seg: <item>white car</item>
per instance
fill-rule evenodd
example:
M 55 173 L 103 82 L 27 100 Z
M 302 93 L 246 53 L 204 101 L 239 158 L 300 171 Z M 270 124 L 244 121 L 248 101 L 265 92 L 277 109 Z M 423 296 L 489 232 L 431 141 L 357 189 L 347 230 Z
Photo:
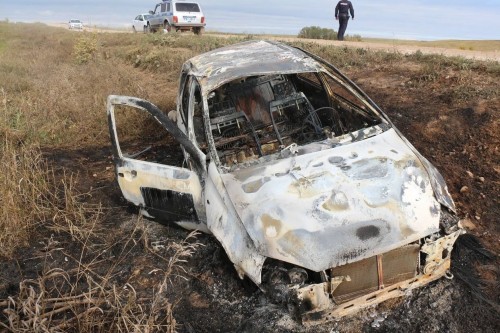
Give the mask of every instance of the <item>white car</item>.
M 149 20 L 150 14 L 141 14 L 137 16 L 133 20 L 132 24 L 132 28 L 135 34 L 139 31 L 145 32 L 143 33 L 149 32 Z
M 83 30 L 83 24 L 80 20 L 76 19 L 71 19 L 68 24 L 69 25 L 69 29 L 72 29 Z

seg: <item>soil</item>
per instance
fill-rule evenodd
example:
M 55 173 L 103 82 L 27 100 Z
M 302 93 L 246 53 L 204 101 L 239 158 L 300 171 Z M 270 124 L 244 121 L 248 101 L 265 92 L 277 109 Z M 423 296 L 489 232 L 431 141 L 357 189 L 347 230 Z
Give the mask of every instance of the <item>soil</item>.
M 396 66 L 346 70 L 347 74 L 381 106 L 410 142 L 440 170 L 445 178 L 457 206 L 460 217 L 465 220 L 469 233 L 480 239 L 487 252 L 471 237 L 465 237 L 457 245 L 452 257 L 454 280 L 442 279 L 412 292 L 405 297 L 391 300 L 335 322 L 309 328 L 303 327 L 291 318 L 284 306 L 270 302 L 263 293 L 246 280 L 240 280 L 222 248 L 211 236 L 197 235 L 198 249 L 183 265 L 184 269 L 171 279 L 167 293 L 168 298 L 174 305 L 174 314 L 179 332 L 439 332 L 500 332 L 498 277 L 499 229 L 500 208 L 499 195 L 500 101 L 496 98 L 484 98 L 479 95 L 466 99 L 457 98 L 455 92 L 459 78 L 454 73 L 431 82 L 417 83 L 414 78 L 417 73 L 410 65 Z M 45 150 L 45 156 L 59 173 L 65 169 L 79 173 L 78 187 L 81 192 L 89 192 L 88 202 L 99 203 L 104 207 L 105 223 L 102 227 L 114 239 L 118 240 L 132 229 L 137 217 L 123 199 L 114 178 L 111 147 L 107 145 L 76 150 Z M 64 267 L 67 255 L 55 251 L 47 264 L 47 255 L 40 255 L 46 246 L 43 242 L 33 242 L 32 247 L 20 250 L 15 259 L 1 264 L 6 268 L 0 272 L 0 299 L 15 292 L 21 279 L 33 278 L 48 267 Z M 121 263 L 114 278 L 117 283 L 130 283 L 144 296 L 155 282 L 154 270 L 165 264 L 143 246 L 135 245 L 127 249 L 127 259 Z M 190 232 L 171 225 L 162 225 L 147 221 L 146 235 L 148 244 L 156 242 L 182 242 Z M 63 235 L 48 235 L 56 238 L 66 254 L 77 257 L 82 248 Z M 470 80 L 475 80 L 480 88 L 486 89 L 490 84 L 498 90 L 498 81 L 478 73 L 471 73 Z

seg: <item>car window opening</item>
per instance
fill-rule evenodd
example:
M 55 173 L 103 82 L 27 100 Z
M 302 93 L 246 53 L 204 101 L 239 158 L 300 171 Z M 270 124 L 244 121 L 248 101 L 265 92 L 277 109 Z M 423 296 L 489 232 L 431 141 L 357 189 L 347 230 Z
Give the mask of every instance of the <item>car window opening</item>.
M 177 11 L 180 12 L 201 12 L 197 3 L 176 3 L 175 6 Z
M 362 101 L 345 88 L 328 76 L 317 73 L 299 73 L 301 74 L 253 76 L 242 78 L 228 83 L 209 94 L 208 101 L 210 117 L 210 126 L 216 149 L 222 164 L 230 166 L 276 153 L 293 144 L 302 145 L 339 136 L 379 124 L 381 120 L 367 108 Z

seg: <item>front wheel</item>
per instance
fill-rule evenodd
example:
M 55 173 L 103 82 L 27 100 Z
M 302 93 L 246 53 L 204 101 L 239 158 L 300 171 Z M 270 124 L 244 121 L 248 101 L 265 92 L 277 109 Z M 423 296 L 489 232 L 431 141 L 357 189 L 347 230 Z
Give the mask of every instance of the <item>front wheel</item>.
M 145 27 L 144 25 L 143 32 L 146 33 L 150 33 L 151 31 L 150 26 L 148 23 Z
M 164 24 L 164 31 L 166 32 L 170 32 L 172 28 L 168 21 L 165 21 Z
M 197 35 L 201 35 L 200 36 L 203 34 L 204 30 L 204 28 L 203 27 L 199 27 L 194 29 L 194 33 Z

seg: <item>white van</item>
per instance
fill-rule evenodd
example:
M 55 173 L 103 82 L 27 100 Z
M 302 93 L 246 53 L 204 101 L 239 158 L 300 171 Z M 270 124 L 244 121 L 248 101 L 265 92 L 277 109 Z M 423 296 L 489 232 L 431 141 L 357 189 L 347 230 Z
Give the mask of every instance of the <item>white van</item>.
M 196 34 L 201 35 L 206 24 L 204 15 L 199 4 L 195 2 L 183 0 L 164 0 L 156 5 L 154 11 L 150 11 L 151 17 L 149 17 L 149 30 L 154 32 L 155 31 L 163 29 L 168 32 L 173 31 L 192 31 Z

